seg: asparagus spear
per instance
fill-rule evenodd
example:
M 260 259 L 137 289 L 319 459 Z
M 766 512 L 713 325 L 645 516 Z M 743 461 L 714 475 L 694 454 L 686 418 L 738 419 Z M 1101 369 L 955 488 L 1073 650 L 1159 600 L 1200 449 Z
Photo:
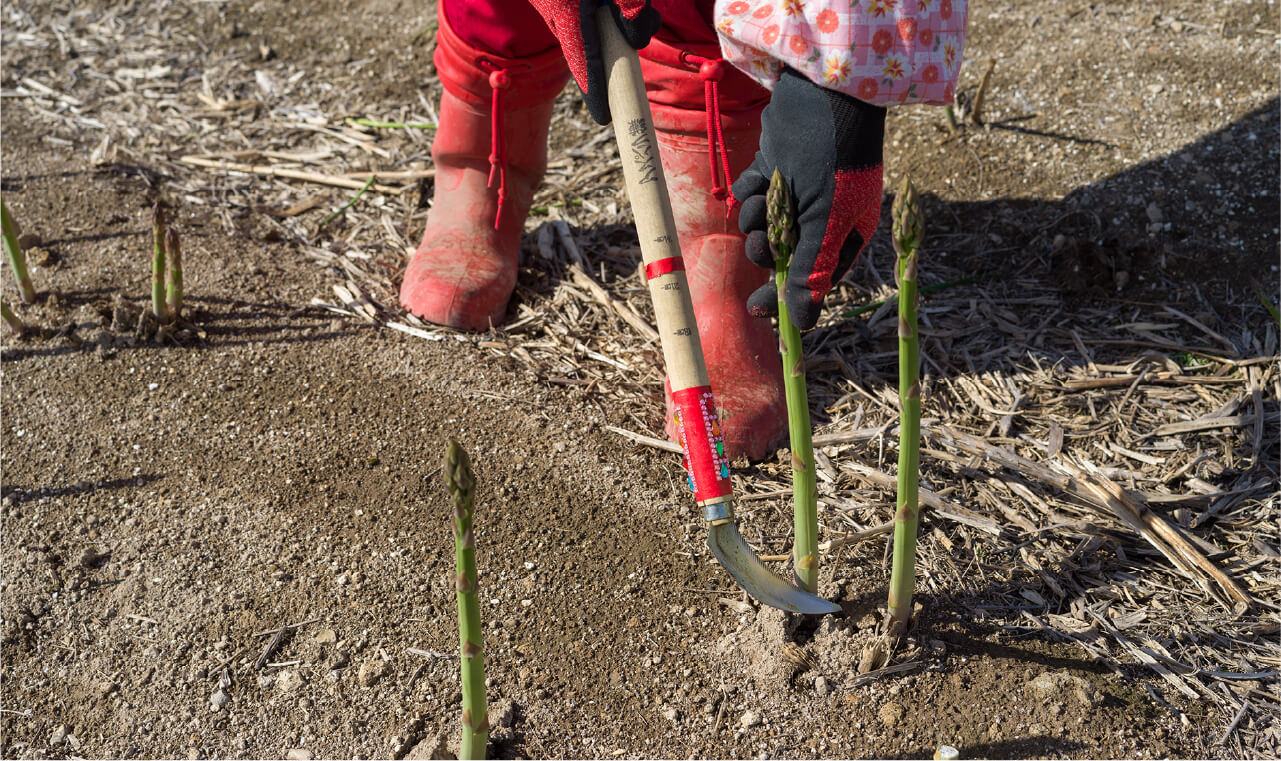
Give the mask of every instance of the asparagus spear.
M 915 557 L 919 512 L 918 490 L 919 484 L 920 396 L 919 369 L 919 346 L 917 328 L 917 249 L 923 237 L 923 219 L 915 191 L 906 177 L 892 205 L 892 236 L 897 255 L 896 280 L 899 287 L 899 341 L 900 435 L 895 523 L 891 577 L 888 605 L 891 631 L 899 635 L 906 631 L 910 622 L 914 587 Z
M 794 573 L 799 586 L 812 593 L 817 591 L 818 565 L 816 488 L 812 436 L 800 332 L 791 321 L 784 298 L 790 260 L 796 244 L 798 233 L 789 189 L 780 171 L 776 167 L 767 192 L 767 215 L 768 237 L 774 258 L 779 306 L 778 319 L 792 457 L 795 542 L 793 552 Z
M 163 210 L 158 200 L 152 207 L 153 247 L 152 299 L 152 309 L 157 321 L 162 325 L 170 321 L 166 302 L 165 282 L 166 274 L 165 223 Z
M 12 311 L 7 302 L 0 300 L 0 315 L 7 324 L 8 324 L 15 334 L 20 335 L 24 332 L 25 326 L 21 319 Z
M 468 456 L 456 439 L 448 442 L 444 465 L 447 486 L 454 509 L 453 522 L 457 571 L 456 590 L 460 635 L 462 700 L 463 706 L 460 757 L 464 759 L 485 759 L 488 736 L 482 633 L 477 592 L 477 579 L 473 525 L 475 484 Z
M 15 224 L 2 200 L 0 200 L 0 228 L 2 228 L 3 242 L 9 263 L 17 279 L 21 298 L 24 303 L 32 303 L 35 299 L 35 290 L 29 275 L 24 254 L 18 241 L 18 232 Z
M 168 281 L 166 291 L 166 304 L 172 320 L 177 321 L 180 317 L 183 304 L 183 282 L 181 249 L 179 235 L 175 229 L 169 228 L 165 234 L 165 247 L 168 260 Z

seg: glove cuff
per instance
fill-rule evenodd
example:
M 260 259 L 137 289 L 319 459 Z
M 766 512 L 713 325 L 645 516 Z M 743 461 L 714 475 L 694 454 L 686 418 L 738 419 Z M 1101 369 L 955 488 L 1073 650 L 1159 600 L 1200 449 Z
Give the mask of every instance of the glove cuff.
M 463 40 L 449 23 L 443 2 L 438 4 L 438 24 L 436 45 L 433 60 L 443 87 L 452 95 L 472 106 L 486 109 L 490 107 L 492 92 L 490 75 L 499 70 L 507 71 L 508 83 L 503 97 L 505 107 L 516 109 L 528 108 L 555 98 L 570 78 L 570 73 L 560 48 L 556 45 L 544 53 L 529 57 L 509 58 L 475 47 Z

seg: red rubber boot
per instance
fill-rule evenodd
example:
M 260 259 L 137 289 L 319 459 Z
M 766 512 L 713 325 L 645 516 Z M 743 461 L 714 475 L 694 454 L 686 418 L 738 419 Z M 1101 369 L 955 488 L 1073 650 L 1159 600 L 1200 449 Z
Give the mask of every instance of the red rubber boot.
M 735 210 L 727 214 L 728 184 L 751 163 L 758 147 L 760 116 L 769 94 L 719 59 L 718 46 L 682 43 L 683 51 L 656 39 L 641 54 L 644 74 L 704 354 L 719 413 L 727 456 L 760 460 L 772 454 L 787 439 L 787 417 L 778 344 L 771 322 L 748 315 L 745 300 L 772 274 L 747 260 Z M 677 441 L 670 392 L 667 397 L 667 435 Z M 690 54 L 691 48 L 709 58 Z
M 436 171 L 433 203 L 422 240 L 407 268 L 399 297 L 404 308 L 430 322 L 466 330 L 484 330 L 502 321 L 516 282 L 520 239 L 531 202 L 546 167 L 547 139 L 554 99 L 570 76 L 558 46 L 539 56 L 506 59 L 477 49 L 464 42 L 449 25 L 441 2 L 434 62 L 444 88 L 432 153 Z

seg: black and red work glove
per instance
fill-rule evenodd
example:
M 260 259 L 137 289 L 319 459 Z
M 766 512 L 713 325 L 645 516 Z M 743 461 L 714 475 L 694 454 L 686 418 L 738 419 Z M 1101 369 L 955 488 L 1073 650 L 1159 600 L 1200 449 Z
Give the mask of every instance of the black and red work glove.
M 882 195 L 882 153 L 886 109 L 817 85 L 790 68 L 785 68 L 762 115 L 760 148 L 752 165 L 733 183 L 732 192 L 741 203 L 739 225 L 746 238 L 746 255 L 756 265 L 773 270 L 774 262 L 766 236 L 766 191 L 776 166 L 792 188 L 799 229 L 797 244 L 791 261 L 784 297 L 792 322 L 801 330 L 812 328 L 817 322 L 824 296 L 852 265 L 878 226 Z M 748 298 L 748 312 L 761 318 L 777 314 L 779 301 L 773 277 Z
M 596 10 L 602 6 L 602 0 L 530 0 L 559 41 L 569 67 L 580 89 L 593 119 L 602 125 L 611 123 L 602 53 L 596 22 Z M 612 0 L 607 3 L 626 42 L 637 50 L 646 46 L 659 29 L 660 21 L 658 12 L 650 6 L 650 0 Z

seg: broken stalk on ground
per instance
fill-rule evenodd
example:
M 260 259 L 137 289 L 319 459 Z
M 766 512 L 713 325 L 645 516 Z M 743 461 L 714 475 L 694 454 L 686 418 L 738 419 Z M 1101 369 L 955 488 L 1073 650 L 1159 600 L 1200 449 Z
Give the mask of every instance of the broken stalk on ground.
M 989 59 L 987 66 L 975 96 L 970 116 L 974 124 L 979 125 L 984 125 L 982 112 L 986 95 L 996 63 L 996 59 Z
M 7 324 L 8 324 L 15 334 L 20 335 L 24 332 L 25 326 L 21 319 L 13 312 L 6 301 L 0 298 L 0 315 Z
M 462 713 L 462 737 L 459 756 L 464 759 L 484 759 L 488 735 L 482 632 L 477 591 L 477 577 L 473 528 L 475 484 L 468 456 L 459 443 L 452 439 L 448 442 L 444 465 L 447 486 L 453 508 L 453 523 L 457 572 L 456 593 L 460 634 Z
M 183 281 L 181 247 L 179 235 L 175 229 L 169 228 L 165 234 L 165 247 L 168 260 L 168 280 L 166 292 L 166 304 L 171 319 L 176 322 L 180 319 L 183 302 Z
M 818 566 L 816 486 L 812 437 L 801 335 L 791 320 L 784 297 L 790 262 L 798 234 L 789 188 L 780 171 L 775 169 L 767 194 L 768 239 L 774 256 L 776 284 L 778 295 L 778 321 L 790 439 L 794 506 L 794 541 L 793 557 L 794 573 L 800 586 L 813 594 L 817 589 Z
M 919 510 L 920 387 L 919 378 L 919 345 L 917 329 L 917 250 L 923 236 L 923 220 L 915 191 L 909 180 L 905 178 L 892 206 L 892 236 L 897 257 L 896 280 L 899 288 L 898 311 L 900 410 L 900 437 L 897 482 L 897 497 L 891 578 L 888 602 L 891 633 L 901 635 L 906 631 L 911 620 Z
M 29 275 L 24 254 L 18 240 L 19 235 L 15 224 L 2 200 L 0 200 L 0 227 L 2 227 L 4 246 L 9 263 L 16 277 L 21 297 L 24 303 L 32 303 L 35 299 L 35 290 Z
M 166 301 L 166 284 L 165 220 L 163 209 L 158 200 L 152 207 L 153 251 L 152 287 L 152 311 L 158 323 L 163 324 L 170 322 Z

